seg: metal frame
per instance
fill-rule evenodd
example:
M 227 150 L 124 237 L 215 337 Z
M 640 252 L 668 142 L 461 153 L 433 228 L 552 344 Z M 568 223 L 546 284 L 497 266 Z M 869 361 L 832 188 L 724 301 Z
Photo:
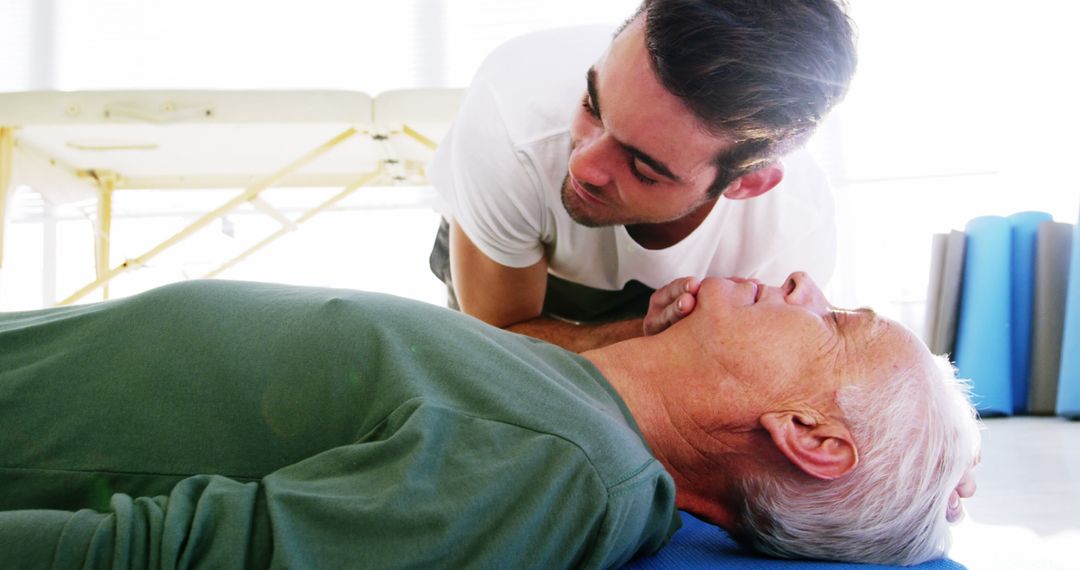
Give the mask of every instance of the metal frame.
M 14 136 L 14 128 L 0 125 L 0 270 L 3 266 L 4 250 L 4 235 L 7 205 L 10 198 L 9 194 L 11 182 L 13 166 Z
M 95 235 L 95 274 L 100 281 L 109 271 L 112 211 L 112 199 L 118 175 L 110 171 L 104 171 L 99 173 L 95 173 L 99 191 Z M 104 298 L 108 298 L 108 286 L 107 282 L 102 285 Z
M 248 201 L 257 198 L 260 193 L 291 174 L 299 170 L 340 143 L 358 133 L 351 127 L 329 141 L 254 185 L 245 189 L 241 193 L 218 208 L 204 215 L 171 237 L 165 240 L 138 257 L 126 260 L 114 268 L 106 270 L 98 275 L 97 279 L 78 290 L 57 304 L 64 305 L 72 303 L 103 286 L 120 274 L 144 265 L 151 259 Z M 108 259 L 108 242 L 109 236 L 102 231 L 102 225 L 99 223 L 99 243 L 104 243 L 103 256 Z M 99 257 L 98 268 L 102 269 L 102 262 Z

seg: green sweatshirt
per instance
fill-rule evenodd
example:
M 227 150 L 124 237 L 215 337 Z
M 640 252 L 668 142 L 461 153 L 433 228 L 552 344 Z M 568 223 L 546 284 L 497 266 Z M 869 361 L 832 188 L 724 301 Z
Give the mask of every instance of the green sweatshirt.
M 651 454 L 625 404 L 589 361 L 552 345 L 496 329 L 457 312 L 390 296 L 340 290 L 222 281 L 198 281 L 172 285 L 124 299 L 88 305 L 0 315 L 0 567 L 405 568 L 607 568 L 662 547 L 679 526 L 672 479 Z

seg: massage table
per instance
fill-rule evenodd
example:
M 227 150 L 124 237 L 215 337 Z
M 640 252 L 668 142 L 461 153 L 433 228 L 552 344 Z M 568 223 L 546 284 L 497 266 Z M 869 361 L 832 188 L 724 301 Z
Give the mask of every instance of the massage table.
M 211 278 L 365 186 L 428 186 L 424 168 L 457 112 L 463 89 L 390 90 L 376 95 L 347 91 L 48 91 L 0 93 L 0 265 L 2 269 L 3 231 L 10 190 L 21 185 L 31 186 L 53 205 L 88 203 L 94 224 L 96 279 L 59 302 L 74 303 L 97 289 L 107 289 L 109 280 L 139 267 L 207 225 L 242 207 L 252 207 L 276 220 L 282 229 L 204 276 Z M 239 189 L 235 196 L 141 255 L 112 264 L 109 249 L 114 190 L 153 190 Z M 261 196 L 269 187 L 313 188 L 340 188 L 340 192 L 307 208 L 299 217 L 290 218 Z

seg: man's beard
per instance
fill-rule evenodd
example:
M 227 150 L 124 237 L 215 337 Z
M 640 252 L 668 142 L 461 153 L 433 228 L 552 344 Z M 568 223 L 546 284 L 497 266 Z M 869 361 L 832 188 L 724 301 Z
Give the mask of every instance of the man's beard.
M 590 216 L 587 212 L 587 207 L 583 200 L 574 189 L 568 172 L 562 184 L 560 193 L 563 206 L 569 216 L 577 223 L 587 227 L 594 228 L 603 227 L 622 224 L 622 222 L 616 219 L 600 218 L 594 216 Z M 582 183 L 586 190 L 590 190 L 588 186 Z
M 706 200 L 692 206 L 685 211 L 671 217 L 660 219 L 652 219 L 641 217 L 630 217 L 624 212 L 618 211 L 608 204 L 608 209 L 598 214 L 589 213 L 589 204 L 583 200 L 574 189 L 568 173 L 563 182 L 560 193 L 562 204 L 568 215 L 577 223 L 590 228 L 608 227 L 617 225 L 630 226 L 641 224 L 662 224 L 678 220 L 691 214 L 706 202 L 714 199 Z M 587 192 L 594 190 L 592 186 L 579 182 Z M 594 192 L 596 194 L 600 194 L 599 190 Z

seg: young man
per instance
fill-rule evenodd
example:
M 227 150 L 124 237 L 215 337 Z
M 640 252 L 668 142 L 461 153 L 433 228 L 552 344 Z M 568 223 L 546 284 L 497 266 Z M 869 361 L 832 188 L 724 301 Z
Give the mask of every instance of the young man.
M 743 280 L 705 279 L 694 312 L 663 332 L 579 354 L 501 330 L 456 312 L 398 298 L 339 290 L 216 281 L 182 283 L 106 303 L 0 315 L 0 558 L 13 567 L 286 567 L 290 568 L 461 567 L 607 568 L 661 548 L 678 527 L 677 509 L 687 510 L 767 553 L 795 557 L 906 564 L 941 556 L 948 542 L 947 513 L 964 490 L 979 438 L 970 405 L 948 366 L 933 357 L 911 332 L 868 311 L 840 311 L 829 306 L 807 275 L 798 272 L 779 288 Z
M 431 256 L 432 270 L 450 286 L 450 304 L 493 325 L 535 336 L 578 351 L 663 329 L 692 311 L 700 277 L 740 275 L 776 282 L 797 268 L 827 280 L 834 264 L 835 235 L 831 196 L 821 173 L 804 152 L 794 152 L 845 91 L 854 67 L 852 31 L 845 13 L 834 0 L 758 2 L 746 0 L 648 0 L 612 41 L 606 30 L 583 28 L 539 33 L 509 42 L 491 54 L 477 73 L 454 126 L 439 149 L 429 171 L 446 218 Z

